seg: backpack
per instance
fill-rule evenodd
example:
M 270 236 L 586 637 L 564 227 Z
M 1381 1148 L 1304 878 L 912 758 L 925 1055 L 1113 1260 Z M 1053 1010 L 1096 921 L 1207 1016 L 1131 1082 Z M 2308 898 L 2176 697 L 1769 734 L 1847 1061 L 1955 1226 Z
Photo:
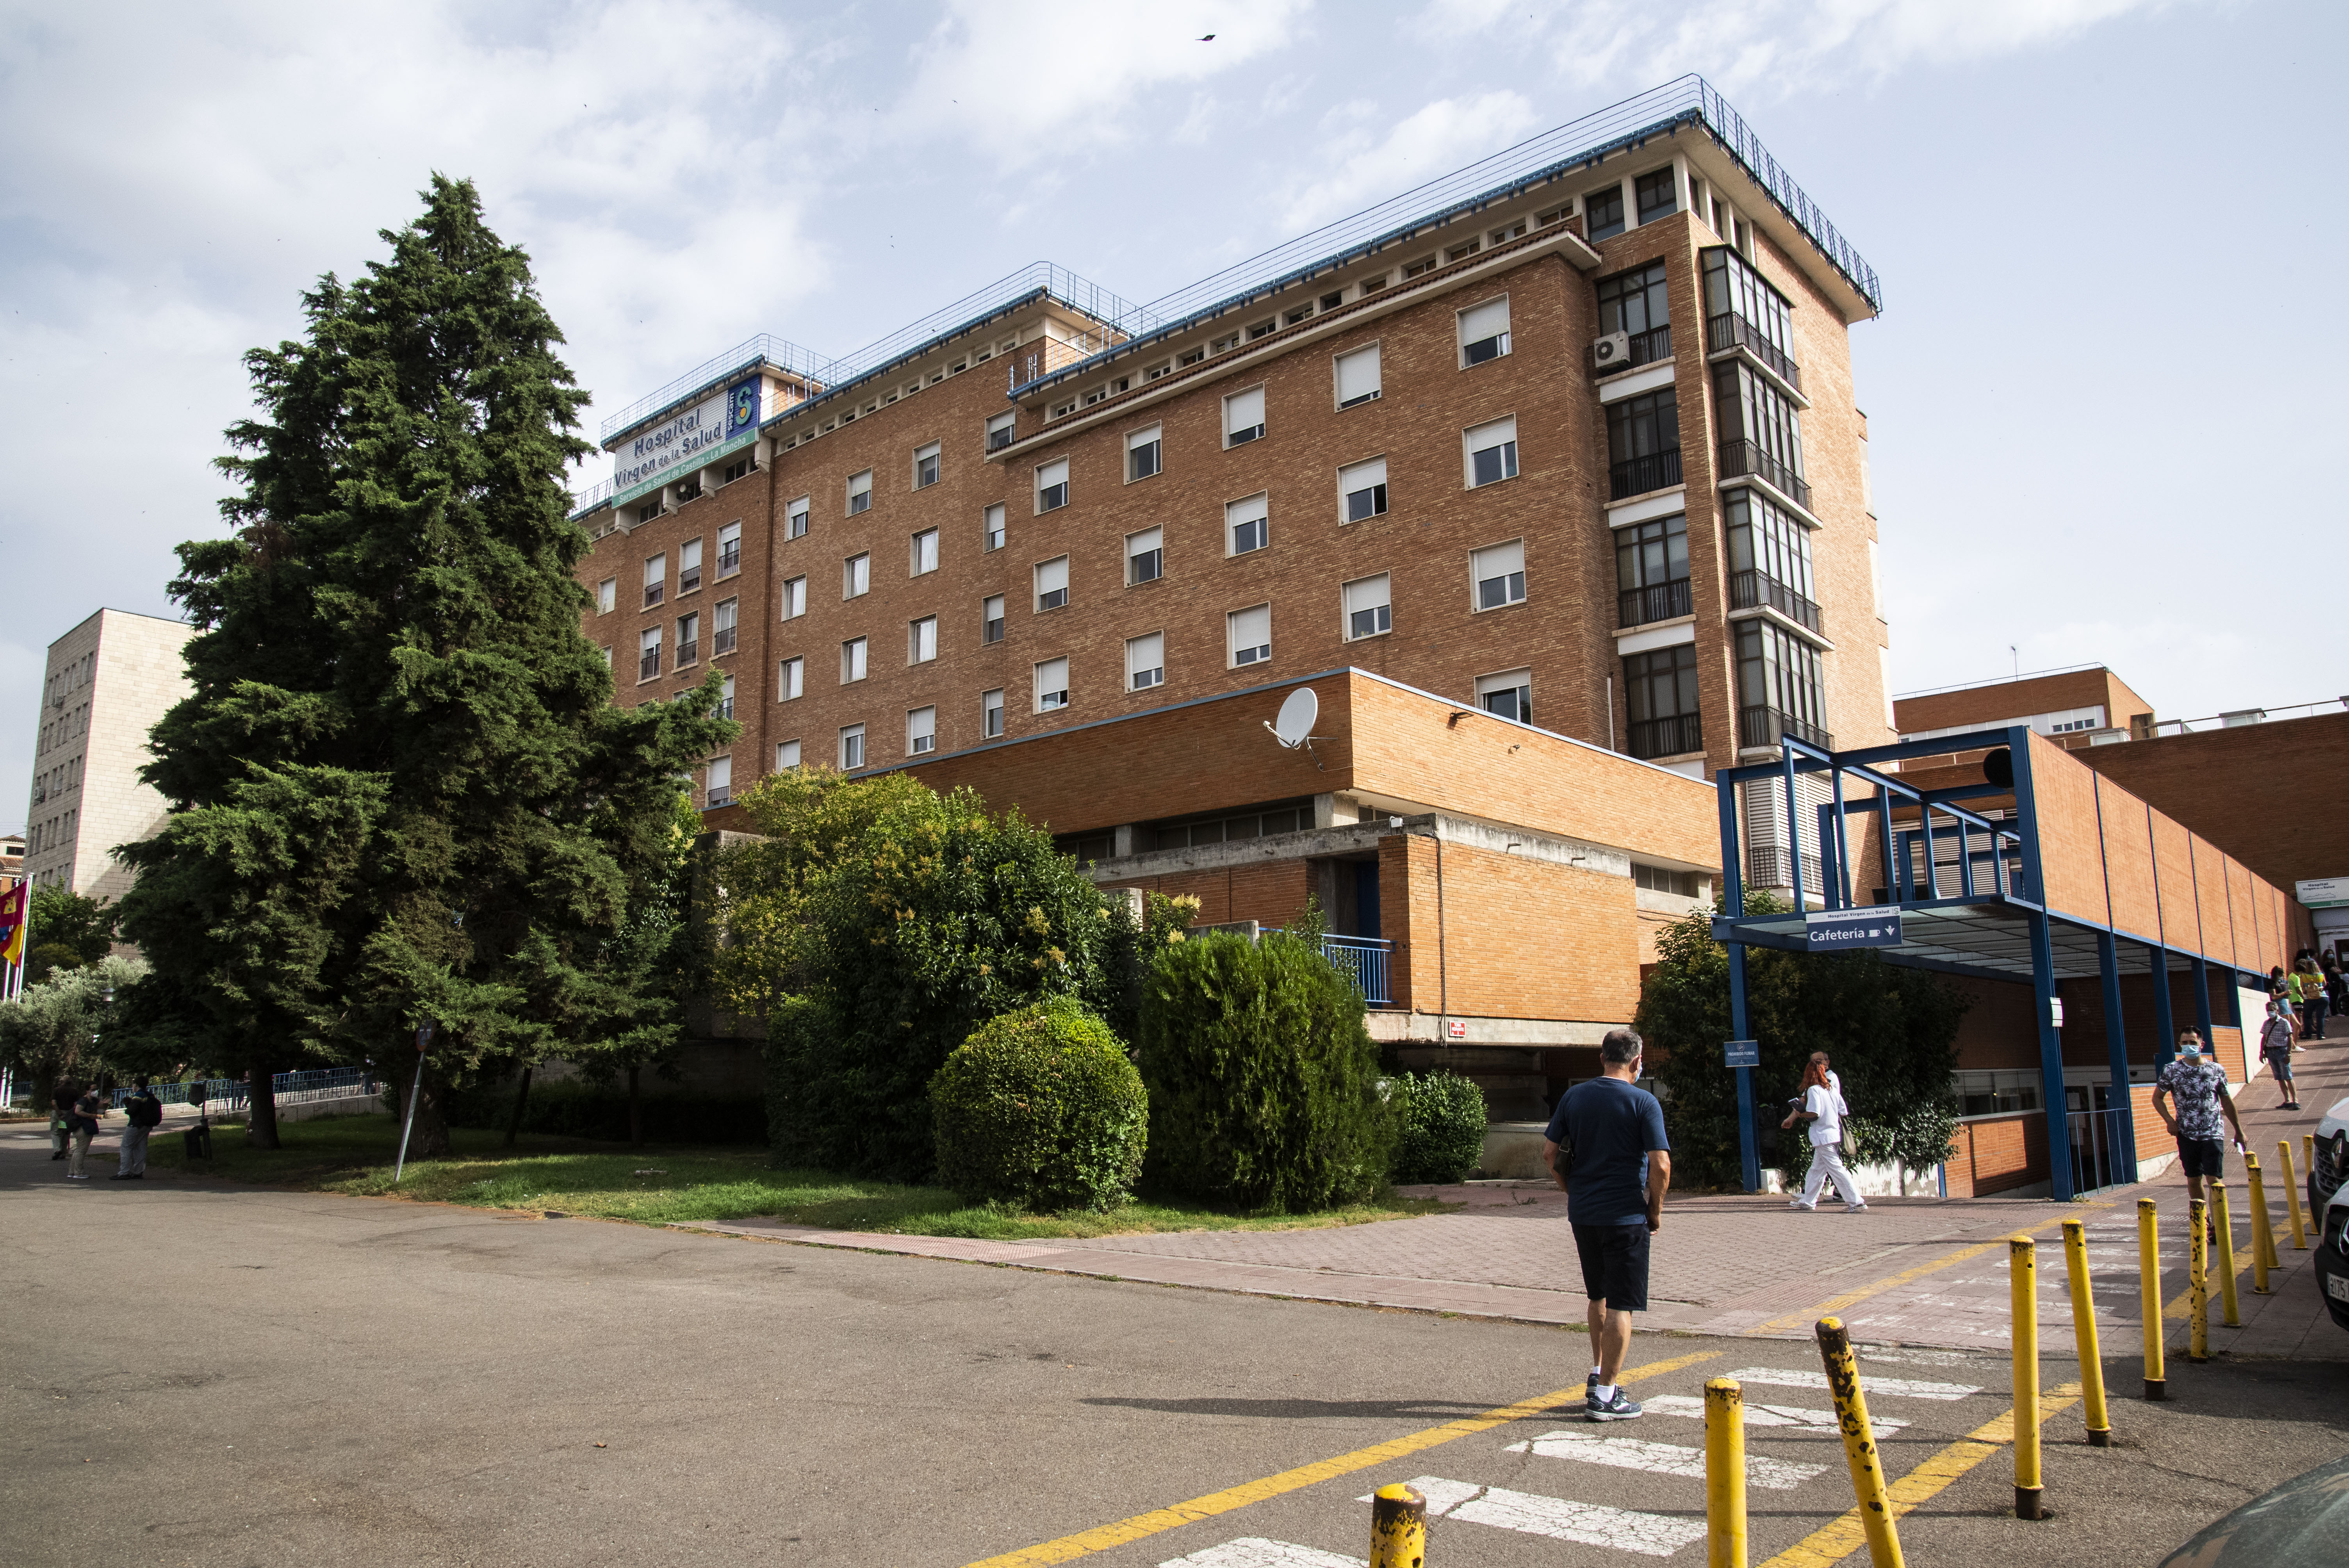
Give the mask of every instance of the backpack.
M 160 1124 L 162 1119 L 162 1108 L 159 1099 L 150 1093 L 132 1096 L 125 1106 L 130 1126 L 150 1129 Z

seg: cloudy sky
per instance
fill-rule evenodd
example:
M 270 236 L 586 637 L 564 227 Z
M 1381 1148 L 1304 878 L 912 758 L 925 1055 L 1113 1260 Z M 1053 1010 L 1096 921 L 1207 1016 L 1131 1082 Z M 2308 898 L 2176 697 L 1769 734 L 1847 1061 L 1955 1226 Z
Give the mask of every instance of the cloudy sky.
M 2345 417 L 2337 268 L 2349 224 L 2333 152 L 2349 7 L 2287 0 L 1422 0 L 1395 5 L 1303 0 L 971 0 L 796 8 L 702 0 L 479 7 L 421 0 L 65 7 L 0 2 L 0 418 L 39 450 L 1 496 L 0 829 L 23 822 L 45 645 L 101 605 L 168 615 L 173 544 L 218 531 L 220 431 L 248 410 L 240 353 L 296 331 L 296 293 L 325 271 L 356 272 L 435 169 L 477 180 L 496 228 L 530 250 L 580 379 L 609 411 L 758 331 L 842 356 L 1031 261 L 1051 260 L 1133 302 L 1154 299 L 1294 234 L 1687 71 L 1709 77 L 1882 274 L 1887 315 L 1854 332 L 1901 691 L 2095 660 L 2113 664 L 2168 717 L 2349 693 L 2335 603 L 2349 583 L 2340 468 Z

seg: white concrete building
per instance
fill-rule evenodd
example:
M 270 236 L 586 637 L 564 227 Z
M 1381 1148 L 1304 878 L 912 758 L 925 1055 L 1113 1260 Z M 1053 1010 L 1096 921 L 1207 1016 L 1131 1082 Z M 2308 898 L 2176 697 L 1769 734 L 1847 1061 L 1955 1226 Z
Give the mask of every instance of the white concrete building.
M 139 779 L 139 769 L 149 760 L 148 732 L 170 707 L 190 691 L 181 652 L 195 628 L 181 622 L 105 608 L 50 644 L 38 722 L 22 871 L 34 886 L 56 885 L 112 902 L 128 890 L 132 875 L 109 851 L 157 832 L 168 813 L 163 797 Z

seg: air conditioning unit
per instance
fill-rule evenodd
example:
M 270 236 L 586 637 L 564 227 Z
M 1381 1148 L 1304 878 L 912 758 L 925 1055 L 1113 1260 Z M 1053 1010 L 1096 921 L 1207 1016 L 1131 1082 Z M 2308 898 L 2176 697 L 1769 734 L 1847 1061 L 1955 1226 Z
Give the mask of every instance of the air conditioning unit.
M 1595 341 L 1592 352 L 1594 366 L 1599 373 L 1604 374 L 1627 368 L 1630 362 L 1630 342 L 1629 333 L 1618 332 L 1599 337 Z

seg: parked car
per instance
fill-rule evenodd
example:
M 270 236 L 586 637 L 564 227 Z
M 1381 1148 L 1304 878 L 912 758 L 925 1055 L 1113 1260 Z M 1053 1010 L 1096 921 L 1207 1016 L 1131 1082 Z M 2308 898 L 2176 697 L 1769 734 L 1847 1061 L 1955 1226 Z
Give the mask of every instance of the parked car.
M 2164 1568 L 2336 1568 L 2349 1542 L 2349 1458 L 2311 1470 L 2217 1520 L 2162 1561 Z
M 2349 1330 L 2349 1185 L 2341 1186 L 2333 1192 L 2326 1207 L 2321 1213 L 2319 1234 L 2313 1256 L 2315 1274 L 2330 1313 L 2336 1325 Z
M 2329 1199 L 2349 1176 L 2349 1098 L 2336 1102 L 2321 1119 L 2313 1135 L 2313 1159 L 2306 1175 L 2309 1213 L 2313 1216 L 2323 1215 Z

